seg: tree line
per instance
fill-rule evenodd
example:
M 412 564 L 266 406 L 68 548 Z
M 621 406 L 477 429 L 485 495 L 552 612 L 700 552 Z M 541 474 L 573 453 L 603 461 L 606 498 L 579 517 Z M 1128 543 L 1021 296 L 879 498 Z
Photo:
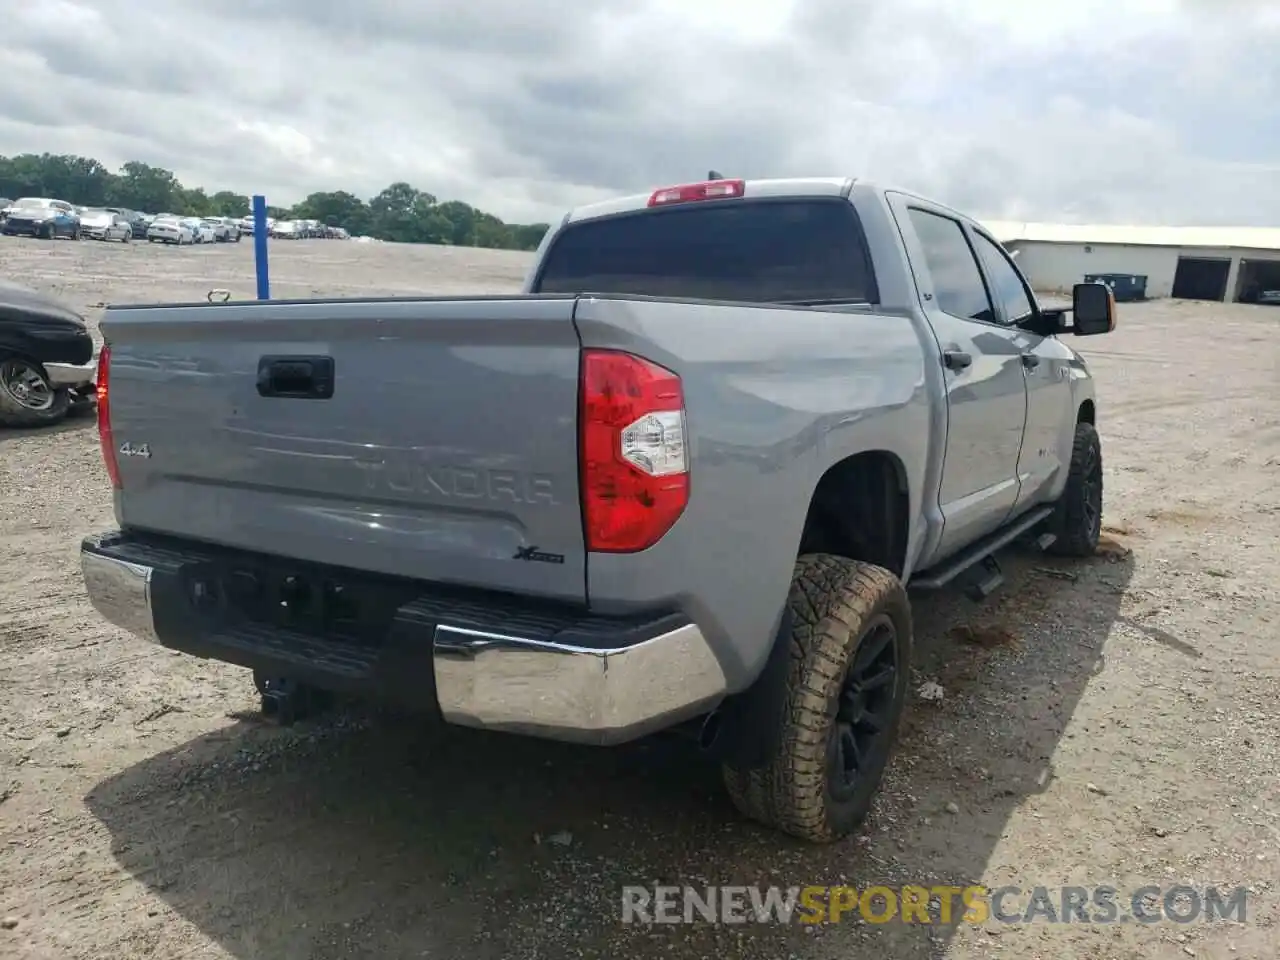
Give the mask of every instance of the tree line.
M 436 197 L 405 182 L 395 182 L 367 201 L 348 191 L 315 192 L 290 208 L 268 207 L 268 216 L 284 219 L 311 219 L 348 230 L 354 236 L 366 235 L 387 241 L 526 250 L 535 250 L 548 224 L 507 224 L 499 218 L 460 201 L 439 201 Z M 250 197 L 226 190 L 210 194 L 202 187 L 187 187 L 169 170 L 132 160 L 115 173 L 93 158 L 45 153 L 0 157 L 0 197 L 44 196 L 84 206 L 115 206 L 149 213 L 170 212 L 186 215 L 241 217 L 250 212 Z

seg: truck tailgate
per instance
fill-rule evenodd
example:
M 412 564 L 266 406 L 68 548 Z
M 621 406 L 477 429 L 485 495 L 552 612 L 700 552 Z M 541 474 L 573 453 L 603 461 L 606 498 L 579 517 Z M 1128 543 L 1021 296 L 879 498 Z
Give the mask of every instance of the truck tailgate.
M 305 560 L 401 576 L 585 601 L 585 562 L 578 492 L 577 422 L 579 342 L 573 321 L 573 297 L 524 297 L 127 307 L 107 309 L 101 329 L 111 347 L 110 412 L 122 486 L 117 495 L 117 520 L 124 526 Z

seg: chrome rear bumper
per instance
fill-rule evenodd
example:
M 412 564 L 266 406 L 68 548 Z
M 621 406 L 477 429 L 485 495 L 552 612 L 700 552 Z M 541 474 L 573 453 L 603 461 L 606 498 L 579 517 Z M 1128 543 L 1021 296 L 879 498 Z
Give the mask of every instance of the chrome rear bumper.
M 89 599 L 94 608 L 106 620 L 149 642 L 161 643 L 155 627 L 151 587 L 154 568 L 88 552 L 82 548 L 82 573 Z
M 433 641 L 435 682 L 440 710 L 449 723 L 546 737 L 602 743 L 619 742 L 691 717 L 714 705 L 726 690 L 724 674 L 696 625 L 687 624 L 630 646 L 606 650 L 570 646 L 443 625 L 436 626 Z
M 240 628 L 204 623 L 188 602 L 179 571 L 193 560 L 182 553 L 160 549 L 130 553 L 111 535 L 87 538 L 81 549 L 82 573 L 90 601 L 102 618 L 149 642 L 201 656 L 297 677 L 304 683 L 376 696 L 387 691 L 415 690 L 450 723 L 583 743 L 608 744 L 630 740 L 709 712 L 726 693 L 726 677 L 696 624 L 663 618 L 649 631 L 633 622 L 619 622 L 617 637 L 609 633 L 607 621 L 596 618 L 561 632 L 579 638 L 575 643 L 557 641 L 554 627 L 539 636 L 474 626 L 461 614 L 451 623 L 447 605 L 437 599 L 427 604 L 411 603 L 397 611 L 392 627 L 398 648 L 352 650 L 328 640 L 260 626 Z

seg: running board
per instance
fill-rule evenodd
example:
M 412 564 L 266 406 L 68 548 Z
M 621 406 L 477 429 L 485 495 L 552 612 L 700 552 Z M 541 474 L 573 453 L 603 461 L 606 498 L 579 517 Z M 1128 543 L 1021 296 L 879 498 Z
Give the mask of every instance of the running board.
M 921 572 L 910 579 L 908 586 L 914 589 L 935 590 L 944 587 L 965 572 L 991 558 L 994 552 L 1006 546 L 1049 517 L 1053 512 L 1053 506 L 1042 506 L 1031 511 L 1010 524 L 977 541 L 941 565 Z M 998 565 L 993 562 L 979 576 L 973 591 L 984 598 L 998 586 L 1001 578 Z M 1039 538 L 1036 545 L 1040 545 L 1044 538 Z M 1049 540 L 1046 546 L 1052 544 L 1054 540 Z

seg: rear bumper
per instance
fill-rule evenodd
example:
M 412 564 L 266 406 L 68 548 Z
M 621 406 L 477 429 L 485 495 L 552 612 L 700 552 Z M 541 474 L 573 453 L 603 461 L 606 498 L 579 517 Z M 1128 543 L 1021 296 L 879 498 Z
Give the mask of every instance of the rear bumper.
M 370 642 L 353 643 L 330 635 L 303 632 L 230 618 L 208 596 L 222 594 L 217 580 L 211 592 L 195 586 L 211 564 L 236 561 L 236 552 L 187 543 L 113 533 L 87 538 L 81 548 L 82 571 L 90 601 L 103 618 L 144 640 L 201 657 L 225 661 L 316 686 L 439 711 L 448 723 L 583 743 L 604 744 L 624 742 L 705 713 L 726 693 L 725 676 L 697 626 L 678 614 L 606 619 L 573 610 L 557 610 L 506 595 L 482 600 L 426 584 L 415 585 L 396 606 L 384 631 Z M 359 573 L 327 570 L 319 574 L 364 579 Z

